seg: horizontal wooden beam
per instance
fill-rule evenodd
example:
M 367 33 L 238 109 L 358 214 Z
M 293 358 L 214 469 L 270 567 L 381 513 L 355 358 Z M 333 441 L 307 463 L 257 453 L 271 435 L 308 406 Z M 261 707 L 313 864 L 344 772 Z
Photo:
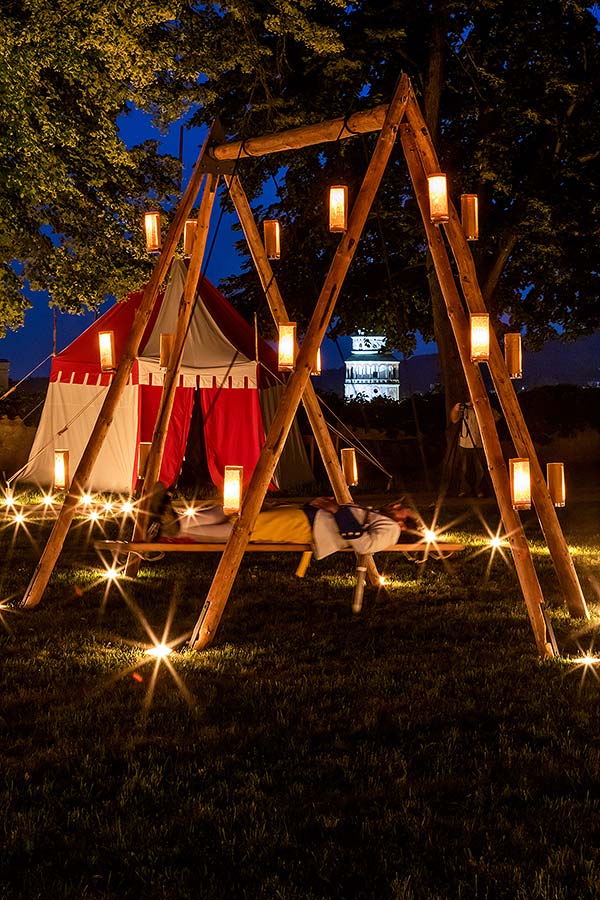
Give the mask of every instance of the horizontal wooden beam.
M 274 134 L 212 145 L 208 151 L 208 156 L 219 161 L 228 161 L 251 157 L 258 157 L 278 152 L 296 150 L 321 143 L 333 142 L 360 134 L 381 130 L 388 108 L 388 103 L 369 110 L 360 111 L 346 117 L 298 127 Z

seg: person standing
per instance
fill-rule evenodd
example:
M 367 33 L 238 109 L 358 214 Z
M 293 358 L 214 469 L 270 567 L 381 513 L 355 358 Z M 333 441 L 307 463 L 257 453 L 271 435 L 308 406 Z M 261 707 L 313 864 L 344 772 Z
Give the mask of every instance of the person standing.
M 486 470 L 483 462 L 484 458 L 483 445 L 479 428 L 474 408 L 471 401 L 457 403 L 451 408 L 450 416 L 452 423 L 459 424 L 458 447 L 459 497 L 469 496 L 483 498 L 486 494 Z

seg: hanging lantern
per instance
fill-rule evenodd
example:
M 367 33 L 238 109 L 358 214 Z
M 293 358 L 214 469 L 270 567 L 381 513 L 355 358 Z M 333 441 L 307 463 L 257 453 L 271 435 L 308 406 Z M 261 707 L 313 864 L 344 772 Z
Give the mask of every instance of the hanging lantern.
M 145 476 L 145 472 L 150 451 L 152 445 L 151 442 L 144 442 L 140 441 L 138 451 L 138 477 L 142 478 Z
M 194 242 L 196 236 L 197 220 L 195 219 L 187 219 L 184 226 L 184 256 L 187 258 L 191 257 Z
M 336 185 L 330 186 L 329 193 L 329 228 L 330 232 L 345 232 L 347 228 L 348 187 L 345 185 Z
M 461 194 L 461 221 L 466 240 L 471 241 L 479 240 L 478 211 L 478 198 L 477 194 Z
M 225 515 L 231 515 L 236 514 L 240 511 L 243 482 L 243 466 L 225 466 L 224 471 L 223 502 L 223 510 Z
M 489 313 L 478 314 L 470 314 L 471 356 L 471 362 L 483 362 L 489 359 L 490 336 L 489 333 Z
M 317 350 L 317 354 L 315 363 L 312 369 L 310 374 L 317 376 L 321 375 L 322 370 L 321 355 L 321 349 L 320 346 Z
M 432 223 L 436 225 L 450 221 L 449 220 L 447 185 L 446 175 L 442 173 L 435 173 L 428 176 L 429 197 L 430 211 L 430 219 Z
M 100 361 L 100 367 L 102 372 L 114 371 L 115 367 L 114 331 L 107 331 L 105 332 L 99 332 L 98 337 Z
M 152 253 L 160 251 L 161 247 L 160 214 L 158 211 L 151 211 L 144 214 L 144 225 L 146 240 L 146 246 L 147 252 Z
M 504 349 L 505 361 L 508 373 L 511 379 L 517 379 L 522 377 L 522 356 L 521 333 L 508 333 L 504 335 Z
M 531 506 L 531 491 L 530 464 L 528 458 L 514 458 L 509 460 L 510 487 L 511 493 L 511 502 L 514 509 L 521 510 L 528 510 Z
M 63 491 L 68 489 L 69 483 L 69 449 L 56 449 L 54 452 L 54 463 L 53 486 L 53 490 L 58 491 Z
M 564 469 L 564 464 L 561 462 L 555 462 L 553 463 L 547 463 L 546 469 L 547 473 L 547 485 L 551 499 L 555 507 L 565 507 L 566 495 Z
M 173 346 L 175 334 L 170 333 L 160 333 L 160 353 L 159 364 L 161 369 L 166 369 L 168 368 Z
M 263 223 L 264 245 L 266 254 L 268 258 L 278 260 L 281 254 L 280 237 L 280 224 L 278 220 L 265 220 Z
M 296 323 L 280 323 L 279 328 L 278 361 L 278 367 L 279 371 L 293 371 L 295 362 L 296 328 Z
M 358 484 L 358 474 L 356 456 L 354 448 L 341 448 L 341 461 L 344 477 L 348 486 L 353 486 Z

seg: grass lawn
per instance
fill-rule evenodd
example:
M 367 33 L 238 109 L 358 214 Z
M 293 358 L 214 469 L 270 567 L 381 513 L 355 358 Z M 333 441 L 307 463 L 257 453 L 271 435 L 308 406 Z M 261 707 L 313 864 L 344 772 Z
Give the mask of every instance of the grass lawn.
M 421 567 L 395 553 L 378 560 L 390 593 L 367 588 L 363 614 L 351 615 L 352 559 L 346 554 L 311 565 L 304 580 L 294 578 L 295 556 L 251 555 L 244 560 L 213 648 L 201 654 L 185 650 L 159 662 L 143 653 L 151 638 L 185 636 L 195 623 L 217 563 L 213 555 L 174 555 L 142 568 L 137 580 L 110 585 L 99 576 L 98 559 L 89 542 L 91 526 L 81 520 L 73 527 L 41 606 L 27 612 L 12 607 L 24 592 L 50 527 L 42 516 L 16 530 L 8 514 L 0 513 L 1 594 L 10 607 L 0 610 L 0 743 L 1 779 L 0 898 L 442 898 L 596 898 L 600 896 L 600 667 L 577 665 L 566 658 L 593 649 L 599 621 L 600 502 L 587 496 L 559 513 L 592 615 L 591 623 L 568 619 L 534 515 L 523 517 L 563 658 L 540 662 L 511 560 L 485 548 L 486 526 L 495 534 L 499 516 L 492 500 L 477 511 L 454 500 L 441 512 L 451 537 L 467 542 L 467 550 L 447 565 L 431 560 Z

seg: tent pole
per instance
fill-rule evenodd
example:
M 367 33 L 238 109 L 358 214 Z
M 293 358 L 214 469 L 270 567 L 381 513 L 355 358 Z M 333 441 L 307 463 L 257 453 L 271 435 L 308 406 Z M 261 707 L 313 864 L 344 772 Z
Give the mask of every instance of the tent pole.
M 491 328 L 489 370 L 518 456 L 530 458 L 532 495 L 535 509 L 550 552 L 561 589 L 571 616 L 585 618 L 590 617 L 578 577 L 541 469 L 536 451 L 515 393 L 495 332 Z M 470 313 L 488 312 L 479 285 L 472 255 L 455 208 L 449 203 L 450 220 L 444 226 L 457 266 L 464 296 Z M 417 148 L 426 174 L 440 171 L 439 164 L 432 141 L 419 109 L 415 102 L 410 102 L 407 108 L 407 118 L 413 127 Z
M 401 127 L 401 139 L 410 175 L 415 191 L 437 275 L 457 344 L 471 399 L 474 407 L 486 457 L 507 538 L 510 544 L 516 569 L 540 656 L 551 657 L 554 653 L 548 634 L 542 608 L 544 600 L 520 518 L 511 505 L 509 479 L 488 395 L 478 366 L 470 360 L 470 338 L 468 322 L 456 284 L 441 232 L 430 220 L 426 178 L 422 167 L 413 129 L 410 125 L 404 123 Z
M 215 174 L 209 174 L 205 183 L 198 215 L 195 238 L 181 301 L 179 306 L 176 331 L 164 380 L 160 403 L 154 428 L 151 447 L 145 469 L 143 487 L 143 495 L 138 507 L 134 530 L 133 541 L 143 540 L 146 532 L 150 495 L 159 475 L 170 422 L 189 324 L 193 311 L 209 230 L 210 219 L 215 200 L 219 177 Z M 138 554 L 129 554 L 125 571 L 130 578 L 137 574 L 141 561 Z
M 211 136 L 210 132 L 202 147 L 184 195 L 169 228 L 162 251 L 144 291 L 144 295 L 135 317 L 124 351 L 83 454 L 60 512 L 20 605 L 28 608 L 36 606 L 40 601 L 56 564 L 80 500 L 81 492 L 86 485 L 113 419 L 120 398 L 128 381 L 147 324 L 152 312 L 161 285 L 168 271 L 178 242 L 183 232 L 184 224 L 192 208 L 204 174 L 203 161 Z
M 404 75 L 398 83 L 369 165 L 351 213 L 347 232 L 343 236 L 337 249 L 317 302 L 293 371 L 271 425 L 249 486 L 242 510 L 223 553 L 204 605 L 191 637 L 191 644 L 196 650 L 204 649 L 212 642 L 228 598 L 252 530 L 308 379 L 319 347 L 327 330 L 340 291 L 354 254 L 395 142 L 396 134 L 406 106 L 409 84 L 408 78 Z
M 280 290 L 259 234 L 251 208 L 239 177 L 239 175 L 225 177 L 232 201 L 243 229 L 249 248 L 274 320 L 277 326 L 282 322 L 287 323 L 289 319 Z M 337 502 L 341 504 L 354 502 L 346 481 L 338 458 L 313 385 L 309 378 L 304 389 L 302 400 Z M 379 573 L 372 556 L 367 556 L 366 563 L 369 580 L 372 585 L 380 585 Z

